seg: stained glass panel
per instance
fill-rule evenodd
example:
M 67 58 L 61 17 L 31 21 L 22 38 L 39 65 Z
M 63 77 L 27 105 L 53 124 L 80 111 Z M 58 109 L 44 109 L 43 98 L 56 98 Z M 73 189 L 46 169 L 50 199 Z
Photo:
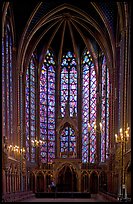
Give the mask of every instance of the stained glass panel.
M 102 126 L 101 143 L 101 162 L 105 162 L 105 160 L 108 156 L 107 155 L 108 151 L 109 137 L 109 100 L 108 102 L 109 98 L 109 76 L 105 57 L 103 58 L 102 69 L 102 106 L 101 110 L 102 108 L 101 115 Z
M 6 127 L 5 129 L 6 125 L 6 116 L 5 109 L 6 111 L 5 97 L 6 97 L 5 94 L 5 53 L 4 42 L 4 38 L 2 38 L 2 121 L 3 125 L 2 126 L 2 130 L 3 132 L 2 133 L 5 138 L 6 134 Z
M 36 92 L 36 72 L 36 68 L 34 60 L 35 60 L 35 57 L 32 53 L 32 56 L 29 65 L 28 69 L 26 71 L 26 90 L 25 88 L 26 94 L 26 155 L 27 161 L 35 162 L 36 151 L 36 147 L 34 146 L 32 141 L 35 141 L 36 137 L 36 96 L 35 98 Z
M 96 97 L 97 99 L 96 94 L 96 90 L 97 86 L 96 81 L 96 75 L 93 63 L 91 66 L 90 73 L 90 123 L 91 127 L 90 138 L 91 143 L 90 141 L 90 163 L 94 163 L 95 162 L 96 152 L 96 132 L 94 130 L 94 124 L 96 121 Z
M 43 144 L 44 145 L 40 146 L 40 152 L 41 162 L 44 163 L 51 163 L 53 162 L 53 158 L 55 158 L 55 63 L 53 53 L 49 50 L 48 50 L 45 57 L 41 72 L 40 79 L 40 138 L 43 142 Z
M 71 127 L 67 127 L 63 129 L 60 137 L 60 152 L 64 152 L 69 153 L 67 152 L 72 152 L 76 153 L 76 139 L 75 132 Z
M 83 59 L 82 63 L 83 67 L 83 75 L 82 98 L 82 122 L 82 162 L 85 163 L 89 163 L 87 162 L 93 163 L 95 162 L 96 148 L 96 134 L 94 130 L 94 124 L 96 120 L 96 85 L 97 87 L 96 80 L 96 75 L 94 67 L 94 63 L 93 65 L 92 60 L 90 53 L 87 51 L 85 51 L 83 55 Z M 91 130 L 89 134 L 88 127 L 88 123 L 90 123 L 90 126 Z
M 62 67 L 61 72 L 61 114 L 63 118 L 65 114 L 65 109 L 67 102 L 69 102 L 70 112 L 70 116 L 72 117 L 74 113 L 77 115 L 77 76 L 76 61 L 75 56 L 72 52 L 68 51 L 66 55 L 63 55 L 61 66 Z

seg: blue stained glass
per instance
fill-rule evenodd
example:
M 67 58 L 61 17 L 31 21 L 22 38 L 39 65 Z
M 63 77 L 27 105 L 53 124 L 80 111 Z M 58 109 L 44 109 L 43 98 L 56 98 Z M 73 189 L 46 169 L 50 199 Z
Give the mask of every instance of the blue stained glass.
M 102 126 L 101 143 L 101 162 L 105 162 L 105 161 L 108 156 L 109 140 L 109 99 L 108 101 L 109 95 L 109 76 L 108 69 L 106 63 L 106 59 L 104 55 L 103 59 L 102 68 L 102 112 L 101 116 Z
M 82 108 L 82 116 L 83 114 L 82 121 L 82 162 L 86 163 L 87 162 L 94 163 L 95 161 L 94 154 L 95 156 L 96 150 L 96 135 L 94 131 L 94 127 L 93 124 L 96 119 L 96 108 L 95 110 L 96 104 L 96 75 L 92 61 L 92 59 L 88 51 L 85 51 L 83 54 L 83 59 L 82 63 L 83 67 L 83 77 L 82 96 L 83 103 Z M 91 131 L 89 134 L 88 129 L 88 123 L 90 123 L 91 127 Z
M 29 66 L 29 67 L 26 72 L 26 85 L 25 89 L 26 99 L 26 155 L 27 161 L 35 162 L 35 157 L 36 151 L 35 153 L 35 148 L 30 147 L 30 143 L 29 139 L 35 140 L 36 134 L 36 130 L 35 132 L 36 126 L 36 121 L 35 123 L 36 117 L 36 99 L 35 94 L 36 90 L 35 85 L 36 78 L 35 73 L 36 68 L 34 62 L 35 55 L 34 57 L 33 53 L 30 61 Z
M 75 131 L 70 127 L 65 127 L 67 128 L 63 129 L 60 137 L 60 152 L 69 152 L 71 151 L 76 153 L 76 140 Z
M 52 162 L 55 157 L 55 66 L 54 57 L 53 53 L 49 50 L 47 50 L 46 54 L 42 68 L 40 78 L 40 133 L 45 132 L 45 148 L 41 148 L 40 151 L 42 156 L 41 157 L 41 162 L 43 163 Z M 52 134 L 52 137 L 49 137 L 49 134 Z M 40 135 L 41 137 L 43 136 L 41 135 Z M 45 113 L 44 111 L 45 109 Z M 44 122 L 45 120 L 45 124 Z
M 67 102 L 69 102 L 70 110 L 70 116 L 73 116 L 75 110 L 76 115 L 77 113 L 77 81 L 77 77 L 76 60 L 74 54 L 72 52 L 68 51 L 65 56 L 64 54 L 63 56 L 61 66 L 62 66 L 61 73 L 61 114 L 63 118 L 65 114 L 65 107 Z M 74 97 L 71 97 L 72 96 Z
M 3 138 L 5 135 L 8 139 L 9 143 L 12 143 L 13 141 L 13 101 L 13 81 L 12 58 L 12 41 L 11 28 L 10 24 L 7 23 L 5 26 L 4 32 L 4 36 L 2 39 L 2 130 Z

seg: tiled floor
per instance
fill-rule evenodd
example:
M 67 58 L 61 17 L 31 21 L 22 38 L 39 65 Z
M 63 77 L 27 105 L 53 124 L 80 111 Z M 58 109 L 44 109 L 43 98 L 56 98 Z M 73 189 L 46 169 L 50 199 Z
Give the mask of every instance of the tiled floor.
M 50 202 L 110 202 L 102 198 L 102 196 L 101 196 L 97 194 L 98 195 L 91 195 L 91 198 L 72 198 L 74 199 L 70 198 L 36 198 L 34 197 L 26 200 L 20 201 L 23 202 L 38 202 L 36 203 L 41 202 L 45 202 L 43 203 L 47 202 L 45 203 Z

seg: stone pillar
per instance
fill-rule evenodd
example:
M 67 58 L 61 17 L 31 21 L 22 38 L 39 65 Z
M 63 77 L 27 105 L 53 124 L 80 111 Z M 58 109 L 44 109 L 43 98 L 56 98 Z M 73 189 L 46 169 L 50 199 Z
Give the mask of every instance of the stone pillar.
M 8 171 L 6 171 L 6 191 L 8 194 L 9 190 L 9 184 Z
M 99 182 L 100 184 L 99 179 L 99 172 L 97 176 L 98 178 L 98 193 L 99 191 Z
M 15 190 L 15 176 L 13 171 L 12 176 L 12 192 L 16 191 Z
M 21 188 L 20 187 L 20 173 L 19 171 L 18 180 L 18 190 L 19 192 Z
M 81 192 L 81 173 L 79 173 L 78 178 L 79 176 L 78 183 L 78 192 Z
M 44 192 L 46 192 L 46 174 L 44 174 Z
M 19 185 L 20 187 L 19 182 L 19 175 L 17 173 L 17 191 L 19 191 Z
M 35 194 L 37 191 L 37 187 L 36 189 L 37 185 L 37 180 L 36 182 L 37 178 L 36 173 L 35 175 Z
M 16 170 L 14 173 L 14 192 L 16 192 Z
M 90 174 L 89 172 L 88 177 L 89 181 L 88 182 L 88 190 L 90 193 Z
M 9 192 L 11 192 L 11 172 L 9 172 Z
M 5 194 L 6 192 L 6 177 L 5 170 L 2 170 L 2 194 Z

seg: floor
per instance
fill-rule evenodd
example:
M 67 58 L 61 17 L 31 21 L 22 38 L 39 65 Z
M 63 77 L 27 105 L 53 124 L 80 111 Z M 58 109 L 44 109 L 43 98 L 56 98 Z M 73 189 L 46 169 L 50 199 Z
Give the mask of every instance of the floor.
M 41 202 L 45 202 L 43 203 L 47 202 L 45 203 L 50 202 L 110 202 L 105 199 L 104 200 L 102 196 L 98 194 L 93 194 L 95 195 L 91 195 L 91 198 L 72 198 L 74 199 L 70 198 L 37 198 L 33 197 L 29 199 L 21 201 L 18 202 L 38 202 L 36 203 Z

